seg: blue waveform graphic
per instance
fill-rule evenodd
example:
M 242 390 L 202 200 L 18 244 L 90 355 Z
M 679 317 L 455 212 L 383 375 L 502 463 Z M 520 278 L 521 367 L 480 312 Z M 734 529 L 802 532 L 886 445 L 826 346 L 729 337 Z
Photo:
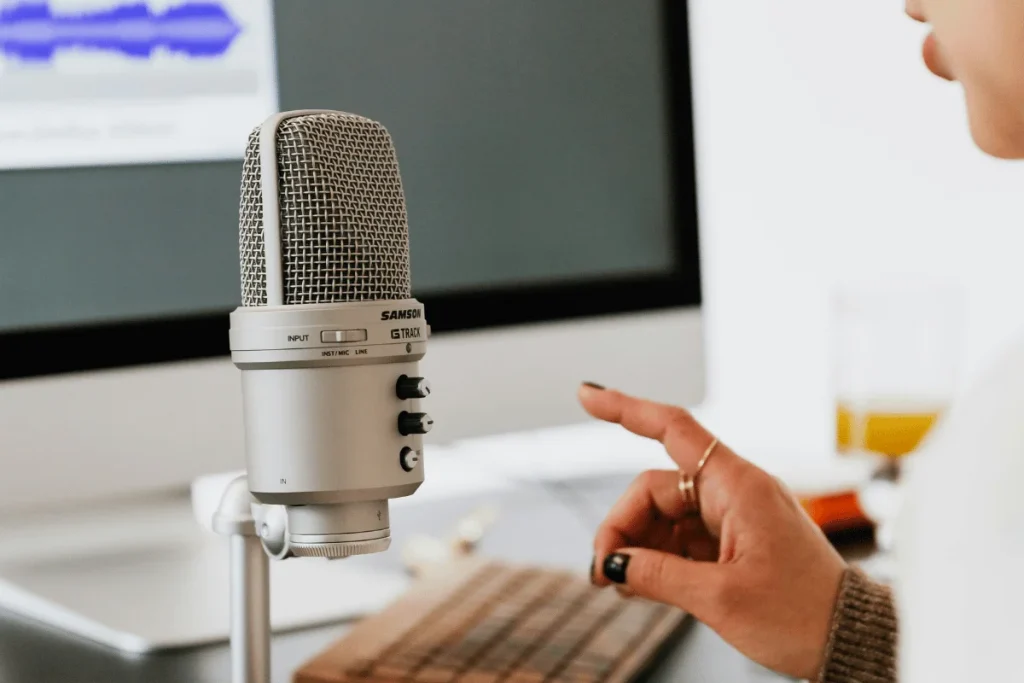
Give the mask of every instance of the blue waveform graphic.
M 152 11 L 145 2 L 132 2 L 106 9 L 59 13 L 52 10 L 46 2 L 25 2 L 0 8 L 0 53 L 29 62 L 49 62 L 59 50 L 74 49 L 115 52 L 130 58 L 149 59 L 158 48 L 196 58 L 221 56 L 226 52 L 242 30 L 222 6 L 213 2 L 186 2 L 159 12 Z

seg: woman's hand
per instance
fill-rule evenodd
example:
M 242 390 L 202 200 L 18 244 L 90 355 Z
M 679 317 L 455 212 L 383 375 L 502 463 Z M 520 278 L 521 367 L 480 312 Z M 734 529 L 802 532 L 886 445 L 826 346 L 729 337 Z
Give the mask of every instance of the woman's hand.
M 621 583 L 640 596 L 677 606 L 706 624 L 746 656 L 778 672 L 811 680 L 818 676 L 828 643 L 832 614 L 846 564 L 792 496 L 776 479 L 738 456 L 722 443 L 718 445 L 697 480 L 702 518 L 684 518 L 677 471 L 647 471 L 638 477 L 610 512 L 596 534 L 594 582 L 602 585 Z M 692 475 L 698 461 L 714 438 L 684 410 L 635 398 L 586 384 L 578 392 L 583 407 L 594 417 L 618 424 L 639 435 L 660 441 L 680 469 Z

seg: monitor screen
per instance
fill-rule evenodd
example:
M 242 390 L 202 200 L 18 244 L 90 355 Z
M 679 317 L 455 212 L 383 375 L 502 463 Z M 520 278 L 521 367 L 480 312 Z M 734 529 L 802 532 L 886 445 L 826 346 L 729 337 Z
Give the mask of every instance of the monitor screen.
M 305 0 L 301 3 L 258 0 L 187 3 L 153 2 L 147 19 L 118 16 L 116 0 L 40 3 L 6 4 L 0 19 L 0 210 L 6 238 L 0 256 L 0 330 L 226 310 L 239 303 L 237 222 L 241 151 L 250 128 L 278 109 L 322 108 L 351 111 L 383 122 L 396 144 L 407 199 L 415 294 L 666 271 L 672 267 L 665 71 L 659 3 L 581 0 L 494 2 L 463 0 L 427 3 L 350 0 Z M 69 41 L 32 41 L 30 26 L 64 25 L 55 35 L 96 35 L 100 27 L 115 38 L 87 51 Z M 149 44 L 140 46 L 134 24 L 153 27 Z
M 438 390 L 430 399 L 438 440 L 569 423 L 582 417 L 573 390 L 586 377 L 660 400 L 692 405 L 703 393 L 703 342 L 686 1 L 654 0 L 0 0 L 0 417 L 0 464 L 19 473 L 16 486 L 0 487 L 3 504 L 42 504 L 185 484 L 199 473 L 238 467 L 243 447 L 238 371 L 229 360 L 229 312 L 239 304 L 238 207 L 243 152 L 251 130 L 277 111 L 312 108 L 348 111 L 383 122 L 394 139 L 409 213 L 413 290 L 435 335 L 423 364 Z

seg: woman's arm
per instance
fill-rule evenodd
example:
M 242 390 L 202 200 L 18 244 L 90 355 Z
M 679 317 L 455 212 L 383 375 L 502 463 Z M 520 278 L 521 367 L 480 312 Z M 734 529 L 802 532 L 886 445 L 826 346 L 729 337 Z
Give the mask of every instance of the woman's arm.
M 896 679 L 897 620 L 892 593 L 888 587 L 872 581 L 859 571 L 851 568 L 844 573 L 833 617 L 829 641 L 819 683 L 894 683 Z
M 749 658 L 773 670 L 801 679 L 829 683 L 892 683 L 896 623 L 889 591 L 850 568 L 783 484 L 723 445 L 719 443 L 699 476 L 700 517 L 690 517 L 679 489 L 679 470 L 649 471 L 639 476 L 610 511 L 595 536 L 595 584 L 620 584 L 639 596 L 678 606 L 700 620 Z M 589 414 L 663 443 L 667 453 L 683 471 L 691 473 L 714 438 L 686 411 L 594 386 L 582 386 L 579 399 Z

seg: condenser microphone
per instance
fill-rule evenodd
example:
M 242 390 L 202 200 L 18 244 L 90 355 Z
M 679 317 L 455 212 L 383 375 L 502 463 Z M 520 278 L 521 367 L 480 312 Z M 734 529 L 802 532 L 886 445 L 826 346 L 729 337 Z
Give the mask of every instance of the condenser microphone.
M 272 557 L 315 556 L 334 558 L 382 551 L 390 545 L 389 499 L 413 495 L 424 479 L 422 439 L 433 423 L 419 403 L 429 394 L 429 384 L 418 372 L 429 331 L 422 305 L 411 296 L 407 213 L 395 150 L 390 135 L 381 124 L 363 117 L 336 111 L 308 110 L 275 114 L 250 134 L 243 165 L 240 205 L 240 250 L 242 305 L 231 314 L 230 343 L 233 363 L 241 370 L 248 486 L 260 506 L 254 506 L 258 532 Z

